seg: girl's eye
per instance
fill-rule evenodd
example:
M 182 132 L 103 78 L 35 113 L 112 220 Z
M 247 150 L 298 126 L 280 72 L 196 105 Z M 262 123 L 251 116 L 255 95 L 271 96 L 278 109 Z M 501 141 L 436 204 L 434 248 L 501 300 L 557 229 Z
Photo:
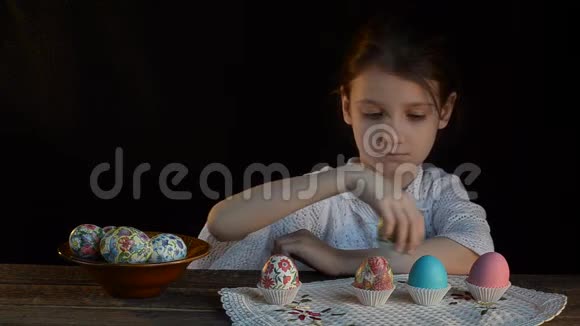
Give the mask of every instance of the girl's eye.
M 383 117 L 383 113 L 381 112 L 378 112 L 374 113 L 367 113 L 364 115 L 372 119 L 378 119 L 382 117 Z
M 425 115 L 415 114 L 409 114 L 408 117 L 411 120 L 416 121 L 420 121 L 425 119 Z

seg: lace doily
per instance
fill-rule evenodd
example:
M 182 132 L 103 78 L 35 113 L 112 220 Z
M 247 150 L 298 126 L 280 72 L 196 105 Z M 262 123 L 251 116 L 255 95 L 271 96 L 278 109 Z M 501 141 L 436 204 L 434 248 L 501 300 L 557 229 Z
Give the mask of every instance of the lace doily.
M 397 288 L 383 307 L 368 307 L 359 303 L 351 287 L 353 277 L 326 281 L 303 283 L 293 303 L 285 306 L 270 305 L 266 303 L 258 289 L 254 287 L 222 288 L 219 292 L 224 309 L 234 325 L 418 325 L 539 325 L 554 318 L 563 310 L 567 302 L 567 296 L 560 294 L 543 292 L 519 287 L 512 285 L 499 302 L 492 305 L 479 304 L 471 296 L 464 283 L 465 276 L 449 276 L 449 282 L 452 287 L 440 304 L 436 306 L 423 306 L 415 304 L 408 293 L 405 284 L 409 274 L 398 274 L 395 278 Z

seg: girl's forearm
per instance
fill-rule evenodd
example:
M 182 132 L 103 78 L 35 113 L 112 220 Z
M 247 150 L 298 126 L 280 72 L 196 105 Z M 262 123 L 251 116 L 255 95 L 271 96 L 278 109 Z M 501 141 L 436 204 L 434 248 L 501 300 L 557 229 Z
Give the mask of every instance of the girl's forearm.
M 339 275 L 345 275 L 349 276 L 353 275 L 360 264 L 365 258 L 373 256 L 384 256 L 390 263 L 394 273 L 398 274 L 403 273 L 409 273 L 414 262 L 419 258 L 425 255 L 432 255 L 438 258 L 444 265 L 448 274 L 455 275 L 467 275 L 472 265 L 478 257 L 476 253 L 452 240 L 441 237 L 435 237 L 425 241 L 411 254 L 400 253 L 391 248 L 387 247 L 358 250 L 338 250 L 337 269 Z
M 240 240 L 249 234 L 271 224 L 295 211 L 341 192 L 341 184 L 337 182 L 339 176 L 336 168 L 311 175 L 303 175 L 274 181 L 250 188 L 223 200 L 217 204 L 210 210 L 207 222 L 209 232 L 220 241 L 229 241 Z

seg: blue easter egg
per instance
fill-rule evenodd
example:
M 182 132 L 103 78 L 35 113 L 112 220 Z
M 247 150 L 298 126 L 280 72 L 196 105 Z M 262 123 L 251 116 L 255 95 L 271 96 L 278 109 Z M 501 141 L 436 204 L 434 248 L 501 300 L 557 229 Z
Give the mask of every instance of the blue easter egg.
M 448 285 L 448 281 L 446 269 L 440 260 L 433 256 L 429 255 L 426 255 L 419 258 L 413 265 L 409 274 L 408 283 L 411 286 L 420 288 L 437 289 L 446 288 Z
M 157 263 L 164 262 L 168 262 L 182 259 L 186 258 L 187 254 L 187 247 L 183 240 L 178 236 L 173 234 L 167 233 L 163 233 L 155 236 L 151 238 L 152 252 L 149 262 Z

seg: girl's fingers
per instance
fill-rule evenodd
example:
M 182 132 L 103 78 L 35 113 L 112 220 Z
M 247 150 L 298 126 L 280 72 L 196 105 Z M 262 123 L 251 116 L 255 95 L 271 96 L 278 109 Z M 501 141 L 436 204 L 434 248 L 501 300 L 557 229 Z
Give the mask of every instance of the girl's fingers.
M 419 210 L 415 210 L 415 215 L 418 221 L 417 225 L 418 233 L 418 239 L 419 245 L 424 241 L 425 237 L 425 222 L 424 217 L 420 211 Z
M 288 255 L 287 249 L 289 245 L 290 245 L 295 242 L 295 236 L 291 233 L 286 235 L 285 235 L 275 239 L 274 244 L 273 252 L 276 253 L 280 253 L 284 255 Z
M 406 250 L 410 255 L 420 243 L 419 237 L 420 237 L 419 229 L 420 225 L 420 222 L 412 211 L 405 206 L 404 205 L 401 209 L 406 217 L 409 223 L 409 227 L 408 231 L 409 235 L 406 245 Z
M 305 229 L 301 229 L 294 232 L 285 235 L 275 239 L 273 249 L 273 253 L 280 253 L 289 256 L 292 254 L 298 254 L 301 249 L 307 242 L 308 237 L 313 237 L 311 232 Z
M 396 224 L 397 222 L 396 229 L 396 250 L 399 252 L 403 252 L 407 244 L 408 238 L 409 227 L 410 227 L 408 218 L 399 204 L 394 204 L 393 210 L 396 215 Z
M 408 245 L 407 250 L 409 254 L 412 254 L 417 247 L 421 244 L 424 238 L 425 229 L 424 228 L 424 219 L 423 217 L 416 207 L 415 199 L 409 195 L 403 198 L 402 203 L 402 208 L 409 221 L 409 237 L 407 245 Z
M 386 205 L 386 206 L 383 211 L 384 212 L 382 233 L 383 238 L 387 239 L 391 239 L 394 233 L 396 224 L 396 220 L 394 211 L 391 209 L 390 205 Z
M 279 240 L 280 239 L 276 239 L 275 241 L 274 239 L 274 245 L 272 251 L 273 254 L 282 253 L 282 246 Z
M 413 219 L 412 225 L 410 228 L 410 236 L 407 248 L 407 252 L 410 254 L 413 254 L 415 250 L 420 244 L 421 242 L 419 238 L 420 238 L 420 229 L 419 231 L 420 224 L 417 219 L 416 217 L 409 217 L 412 221 Z
M 297 243 L 296 242 L 293 242 L 285 244 L 282 247 L 285 254 L 285 255 L 290 256 L 292 256 L 297 253 L 296 252 Z
M 294 253 L 295 255 L 295 250 L 297 246 L 298 242 L 291 239 L 290 240 L 286 239 L 288 240 L 280 242 L 276 241 L 276 242 L 273 253 L 276 253 L 284 255 L 291 257 Z

